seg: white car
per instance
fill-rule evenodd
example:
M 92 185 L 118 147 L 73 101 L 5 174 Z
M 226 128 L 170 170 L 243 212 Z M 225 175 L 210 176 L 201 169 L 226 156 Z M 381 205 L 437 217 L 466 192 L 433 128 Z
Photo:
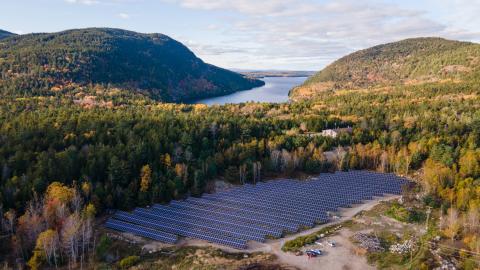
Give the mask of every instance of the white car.
M 326 241 L 329 246 L 331 247 L 335 247 L 336 245 L 335 241 Z

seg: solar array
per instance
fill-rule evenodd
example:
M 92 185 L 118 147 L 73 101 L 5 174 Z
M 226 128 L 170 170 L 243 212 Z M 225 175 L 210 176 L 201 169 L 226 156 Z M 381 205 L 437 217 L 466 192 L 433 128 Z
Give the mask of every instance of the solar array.
M 129 233 L 167 243 L 176 243 L 178 236 L 199 239 L 239 249 L 246 249 L 248 241 L 264 242 L 267 237 L 279 238 L 286 232 L 296 232 L 301 228 L 314 226 L 318 224 L 328 222 L 328 213 L 343 208 L 369 200 L 376 196 L 382 196 L 386 194 L 400 194 L 402 185 L 407 183 L 406 179 L 391 174 L 377 173 L 365 171 L 350 171 L 331 174 L 323 174 L 305 181 L 285 179 L 263 182 L 253 185 L 246 185 L 213 194 L 206 194 L 201 198 L 192 197 L 182 201 L 173 201 L 168 205 L 155 204 L 152 208 L 137 208 L 131 213 L 119 211 L 104 224 L 108 228 Z

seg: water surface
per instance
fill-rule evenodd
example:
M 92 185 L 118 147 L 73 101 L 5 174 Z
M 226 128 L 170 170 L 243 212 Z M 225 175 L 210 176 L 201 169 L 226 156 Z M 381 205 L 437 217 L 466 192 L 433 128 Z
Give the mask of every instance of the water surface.
M 261 79 L 265 82 L 264 86 L 259 87 L 249 90 L 241 91 L 223 96 L 210 98 L 194 101 L 195 104 L 203 104 L 212 105 L 217 104 L 221 105 L 229 103 L 240 103 L 252 101 L 257 102 L 282 103 L 289 101 L 288 95 L 289 91 L 294 87 L 302 84 L 308 77 L 266 77 Z

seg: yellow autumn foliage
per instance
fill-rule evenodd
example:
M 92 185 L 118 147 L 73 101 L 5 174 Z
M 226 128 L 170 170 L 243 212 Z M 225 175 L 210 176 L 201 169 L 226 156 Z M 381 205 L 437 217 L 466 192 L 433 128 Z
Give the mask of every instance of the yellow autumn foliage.
M 66 186 L 59 182 L 54 182 L 49 185 L 47 189 L 46 196 L 47 200 L 57 200 L 63 203 L 66 203 L 70 201 L 73 197 L 75 193 L 75 190 Z

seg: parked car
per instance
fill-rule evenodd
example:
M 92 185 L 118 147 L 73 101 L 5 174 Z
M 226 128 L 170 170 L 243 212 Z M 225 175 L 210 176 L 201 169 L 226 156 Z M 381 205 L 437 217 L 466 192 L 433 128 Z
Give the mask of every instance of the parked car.
M 306 254 L 309 258 L 314 257 L 315 257 L 318 255 L 312 251 L 307 251 L 305 252 Z
M 328 240 L 330 241 L 326 241 L 329 246 L 331 247 L 335 247 L 336 246 L 336 242 L 334 241 Z
M 309 252 L 313 253 L 318 256 L 321 255 L 322 255 L 322 251 L 319 249 L 313 249 L 306 251 Z

